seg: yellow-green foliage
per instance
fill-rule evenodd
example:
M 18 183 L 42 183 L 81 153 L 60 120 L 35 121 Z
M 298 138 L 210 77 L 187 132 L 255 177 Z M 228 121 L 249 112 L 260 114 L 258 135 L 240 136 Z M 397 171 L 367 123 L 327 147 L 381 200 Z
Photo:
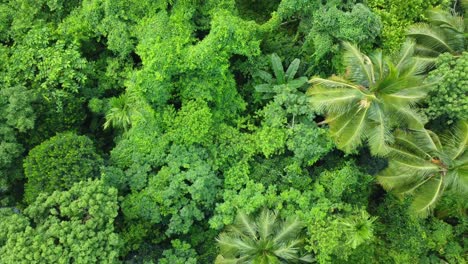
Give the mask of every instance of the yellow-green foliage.
M 76 184 L 67 191 L 57 191 L 51 194 L 42 194 L 21 213 L 16 209 L 0 209 L 0 251 L 2 263 L 83 263 L 119 263 L 118 257 L 120 244 L 118 235 L 114 231 L 113 221 L 117 214 L 118 207 L 117 200 L 117 190 L 105 186 L 99 181 L 84 181 Z
M 432 214 L 424 221 L 407 216 L 408 202 L 395 199 L 373 181 L 392 157 L 376 158 L 370 154 L 385 153 L 396 127 L 422 130 L 426 120 L 420 118 L 424 112 L 436 119 L 426 124 L 429 129 L 444 115 L 452 119 L 464 119 L 464 57 L 443 56 L 431 79 L 443 78 L 444 82 L 425 99 L 427 85 L 419 86 L 429 68 L 426 63 L 414 63 L 413 56 L 432 43 L 405 46 L 401 61 L 384 53 L 398 48 L 408 25 L 425 19 L 422 15 L 428 7 L 446 1 L 398 0 L 86 0 L 0 0 L 0 208 L 0 236 L 0 263 L 146 263 L 177 264 L 214 263 L 219 251 L 216 239 L 226 225 L 232 224 L 239 210 L 253 216 L 263 208 L 278 212 L 278 219 L 289 219 L 295 215 L 305 225 L 298 245 L 286 245 L 288 254 L 296 252 L 318 263 L 463 263 L 463 239 L 467 229 L 465 197 L 454 189 L 446 191 Z M 318 91 L 313 97 L 306 94 L 311 76 L 333 76 Z M 334 104 L 325 102 L 315 109 L 310 104 L 311 98 L 322 99 L 338 92 L 354 98 L 344 103 L 337 96 Z M 323 122 L 326 108 L 347 113 L 338 116 L 345 129 Z M 331 139 L 329 131 L 353 137 L 347 147 Z M 343 50 L 342 41 L 352 42 L 354 49 L 355 61 Z M 338 84 L 355 89 L 336 89 Z M 352 151 L 344 153 L 335 146 Z
M 445 2 L 444 0 L 400 0 L 368 0 L 367 2 L 370 8 L 378 15 L 379 15 L 383 24 L 382 37 L 382 47 L 389 52 L 393 52 L 398 50 L 406 37 L 407 27 L 416 22 L 424 20 L 424 14 L 429 8 Z

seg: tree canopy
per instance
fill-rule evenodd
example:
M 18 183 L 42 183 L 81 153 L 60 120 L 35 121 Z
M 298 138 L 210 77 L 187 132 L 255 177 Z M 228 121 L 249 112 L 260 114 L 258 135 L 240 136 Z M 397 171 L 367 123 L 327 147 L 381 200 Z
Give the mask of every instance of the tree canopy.
M 466 1 L 444 0 L 331 0 L 327 1 L 305 0 L 0 0 L 0 263 L 159 263 L 163 264 L 250 263 L 467 263 L 466 238 L 468 227 L 467 114 Z

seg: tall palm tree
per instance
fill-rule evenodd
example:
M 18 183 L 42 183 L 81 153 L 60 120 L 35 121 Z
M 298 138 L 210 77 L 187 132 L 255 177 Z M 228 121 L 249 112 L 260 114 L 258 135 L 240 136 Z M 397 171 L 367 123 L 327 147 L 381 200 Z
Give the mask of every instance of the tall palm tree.
M 290 218 L 282 222 L 276 213 L 267 210 L 263 210 L 259 216 L 258 219 L 254 220 L 242 212 L 239 213 L 234 224 L 228 227 L 226 232 L 221 234 L 217 240 L 219 244 L 221 253 L 217 258 L 215 263 L 220 264 L 234 263 L 239 264 L 245 264 L 250 263 L 254 264 L 310 263 L 312 262 L 312 257 L 309 255 L 300 256 L 302 244 L 304 240 L 301 236 L 303 233 L 303 224 L 296 218 Z
M 327 79 L 316 77 L 309 81 L 313 86 L 309 89 L 310 101 L 316 109 L 325 113 L 326 117 L 325 121 L 330 127 L 331 135 L 335 141 L 337 147 L 347 152 L 352 152 L 367 139 L 373 155 L 384 155 L 389 151 L 388 146 L 393 140 L 391 129 L 398 126 L 406 126 L 416 129 L 423 129 L 423 121 L 414 108 L 415 104 L 425 97 L 432 83 L 424 83 L 424 77 L 423 72 L 426 66 L 423 61 L 415 60 L 413 56 L 415 46 L 414 42 L 408 41 L 403 46 L 399 54 L 394 57 L 384 57 L 380 51 L 376 51 L 368 56 L 362 53 L 356 46 L 345 42 L 344 64 L 347 68 L 344 77 L 334 76 Z
M 407 33 L 408 36 L 414 38 L 416 42 L 416 54 L 421 57 L 433 63 L 440 54 L 447 52 L 457 55 L 466 50 L 466 30 L 463 17 L 439 8 L 435 8 L 427 11 L 428 23 L 417 23 L 410 27 Z
M 390 190 L 400 195 L 413 195 L 412 212 L 415 214 L 423 217 L 428 215 L 434 207 L 444 192 L 444 190 L 451 189 L 456 192 L 464 194 L 468 194 L 468 153 L 466 149 L 468 142 L 468 122 L 460 122 L 453 133 L 448 133 L 439 137 L 430 131 L 424 130 L 406 132 L 402 131 L 398 131 L 395 136 L 395 144 L 391 147 L 389 163 L 388 167 L 379 174 L 377 178 L 380 183 L 385 189 Z

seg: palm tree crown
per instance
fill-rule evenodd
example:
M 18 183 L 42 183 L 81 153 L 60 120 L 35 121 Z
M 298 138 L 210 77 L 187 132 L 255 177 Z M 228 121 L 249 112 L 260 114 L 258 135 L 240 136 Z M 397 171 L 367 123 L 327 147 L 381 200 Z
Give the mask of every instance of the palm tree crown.
M 468 122 L 460 122 L 457 127 L 454 133 L 448 133 L 440 137 L 430 131 L 425 130 L 413 131 L 410 132 L 398 131 L 395 136 L 395 143 L 389 154 L 390 158 L 388 167 L 378 175 L 377 179 L 385 189 L 394 191 L 396 193 L 402 195 L 412 194 L 414 197 L 412 208 L 413 213 L 420 216 L 427 216 L 433 208 L 446 189 L 451 189 L 457 192 L 464 194 L 468 193 L 468 152 L 465 151 L 468 143 Z
M 324 122 L 329 124 L 331 134 L 335 141 L 337 147 L 347 152 L 351 152 L 361 145 L 363 141 L 367 139 L 372 153 L 376 155 L 385 155 L 388 151 L 388 144 L 394 140 L 390 129 L 399 126 L 407 126 L 416 129 L 424 129 L 422 120 L 413 107 L 417 102 L 425 97 L 429 88 L 434 84 L 425 84 L 423 72 L 426 66 L 424 62 L 414 59 L 413 55 L 415 46 L 414 42 L 409 41 L 404 44 L 400 53 L 394 57 L 384 57 L 380 51 L 376 51 L 368 56 L 360 52 L 357 47 L 349 43 L 344 43 L 345 50 L 344 63 L 347 68 L 346 73 L 343 77 L 333 76 L 327 79 L 315 77 L 309 81 L 313 86 L 309 89 L 310 101 L 317 110 L 325 112 L 326 118 Z
M 296 218 L 290 218 L 284 221 L 279 220 L 276 213 L 264 209 L 255 221 L 241 211 L 238 215 L 234 224 L 228 227 L 227 232 L 221 234 L 217 240 L 220 247 L 221 253 L 217 258 L 215 263 L 220 264 L 231 263 L 242 264 L 253 263 L 251 264 L 298 263 L 311 263 L 312 259 L 310 255 L 300 256 L 301 247 L 303 243 L 304 239 L 300 237 L 304 225 Z
M 111 126 L 115 128 L 123 128 L 126 132 L 131 125 L 132 121 L 132 116 L 140 113 L 136 109 L 135 103 L 136 99 L 131 95 L 125 93 L 118 97 L 114 97 L 109 100 L 109 104 L 110 108 L 106 115 L 106 121 L 104 124 L 104 130 Z

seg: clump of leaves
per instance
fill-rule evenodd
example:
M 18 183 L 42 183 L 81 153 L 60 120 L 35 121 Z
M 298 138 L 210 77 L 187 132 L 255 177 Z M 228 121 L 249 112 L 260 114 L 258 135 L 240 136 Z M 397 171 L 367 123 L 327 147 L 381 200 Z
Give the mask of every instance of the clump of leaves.
M 103 163 L 102 158 L 97 154 L 93 143 L 88 137 L 77 135 L 71 132 L 59 134 L 45 141 L 31 150 L 25 160 L 23 165 L 26 178 L 28 180 L 25 186 L 25 200 L 30 204 L 41 193 L 51 193 L 56 190 L 65 190 L 71 187 L 75 183 L 88 178 L 94 178 L 98 176 L 100 171 L 100 167 Z
M 271 61 L 272 67 L 274 74 L 274 76 L 267 72 L 261 70 L 256 73 L 260 78 L 266 82 L 266 83 L 255 86 L 255 90 L 260 93 L 263 93 L 263 99 L 271 99 L 277 94 L 281 94 L 285 90 L 291 91 L 295 91 L 307 83 L 307 78 L 305 77 L 294 78 L 299 68 L 300 60 L 296 58 L 290 64 L 285 73 L 280 57 L 276 54 L 271 54 Z
M 459 58 L 450 54 L 444 54 L 438 57 L 435 70 L 431 71 L 428 78 L 435 79 L 441 79 L 433 90 L 429 92 L 428 96 L 425 100 L 427 107 L 423 109 L 430 119 L 443 118 L 450 124 L 459 120 L 468 120 L 468 98 L 466 95 L 468 92 L 468 75 L 467 71 L 468 67 L 468 53 L 464 52 Z

